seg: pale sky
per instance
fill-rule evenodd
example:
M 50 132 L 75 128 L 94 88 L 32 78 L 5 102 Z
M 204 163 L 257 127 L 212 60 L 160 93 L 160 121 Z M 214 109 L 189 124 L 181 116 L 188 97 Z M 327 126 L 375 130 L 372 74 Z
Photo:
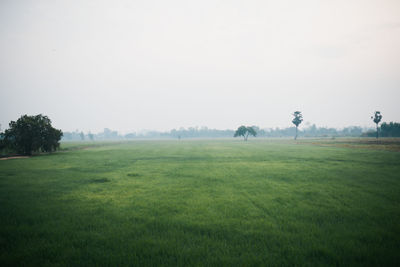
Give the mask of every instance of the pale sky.
M 202 126 L 219 129 L 236 128 L 243 124 L 264 127 L 291 127 L 291 112 L 302 110 L 305 122 L 315 123 L 319 126 L 342 127 L 351 125 L 374 126 L 370 117 L 376 109 L 382 112 L 384 121 L 400 121 L 400 0 L 360 0 L 270 1 L 262 0 L 224 1 L 212 0 L 190 1 L 161 0 L 123 1 L 0 0 L 0 122 L 3 130 L 8 127 L 9 121 L 18 119 L 22 114 L 35 115 L 41 113 L 50 117 L 54 126 L 65 131 L 78 130 L 98 132 L 106 127 L 124 132 L 130 132 L 143 129 L 166 130 L 179 127 Z

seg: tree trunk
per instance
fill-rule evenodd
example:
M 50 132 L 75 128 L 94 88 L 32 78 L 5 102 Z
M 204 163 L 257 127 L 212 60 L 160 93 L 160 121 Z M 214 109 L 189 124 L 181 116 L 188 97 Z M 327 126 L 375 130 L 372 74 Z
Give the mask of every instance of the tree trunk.
M 298 126 L 296 126 L 296 132 L 294 140 L 297 140 Z
M 377 123 L 376 126 L 376 138 L 378 141 L 378 134 L 379 136 L 378 129 L 379 131 L 378 125 Z

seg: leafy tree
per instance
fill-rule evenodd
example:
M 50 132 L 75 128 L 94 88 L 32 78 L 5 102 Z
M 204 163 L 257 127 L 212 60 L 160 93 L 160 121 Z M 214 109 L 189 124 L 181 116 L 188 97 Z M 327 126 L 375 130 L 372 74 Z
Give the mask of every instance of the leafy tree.
M 243 136 L 245 142 L 246 141 L 247 141 L 249 135 L 251 135 L 255 137 L 257 134 L 253 127 L 240 126 L 236 131 L 234 134 L 234 137 Z
M 30 155 L 34 152 L 42 151 L 45 152 L 50 152 L 56 150 L 59 146 L 59 142 L 62 135 L 62 131 L 54 128 L 51 125 L 51 120 L 47 116 L 39 115 L 34 116 L 22 115 L 16 122 L 12 120 L 9 124 L 9 129 L 6 130 L 4 134 L 4 140 L 6 147 L 14 150 L 19 153 Z
M 371 118 L 376 125 L 376 139 L 378 139 L 379 133 L 379 129 L 378 125 L 380 122 L 383 116 L 382 116 L 380 111 L 375 111 L 374 116 L 371 116 Z
M 236 131 L 234 134 L 234 137 L 243 136 L 244 138 L 247 132 L 247 130 L 246 126 L 240 126 Z
M 294 117 L 292 121 L 292 123 L 296 126 L 296 130 L 295 139 L 294 137 L 295 141 L 297 139 L 298 131 L 298 127 L 301 123 L 303 120 L 303 119 L 302 115 L 300 111 L 296 111 L 292 114 Z

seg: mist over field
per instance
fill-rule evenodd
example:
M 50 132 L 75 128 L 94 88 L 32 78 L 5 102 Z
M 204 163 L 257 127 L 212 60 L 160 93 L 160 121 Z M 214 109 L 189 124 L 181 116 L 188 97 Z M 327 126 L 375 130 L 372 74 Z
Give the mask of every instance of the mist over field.
M 5 130 L 9 122 L 25 114 L 44 114 L 49 116 L 56 127 L 66 131 L 100 132 L 107 128 L 127 133 L 143 130 L 168 131 L 172 129 L 206 126 L 217 129 L 234 129 L 242 124 L 259 126 L 263 128 L 290 127 L 291 115 L 296 109 L 302 111 L 306 122 L 323 127 L 372 126 L 370 117 L 375 110 L 382 111 L 385 121 L 400 121 L 398 100 L 400 96 L 400 2 L 396 0 L 370 1 L 203 1 L 197 2 L 175 1 L 20 1 L 2 0 L 0 5 L 0 123 Z
M 164 0 L 0 0 L 0 266 L 367 266 L 400 266 L 400 0 L 281 0 L 206 0 L 200 1 Z

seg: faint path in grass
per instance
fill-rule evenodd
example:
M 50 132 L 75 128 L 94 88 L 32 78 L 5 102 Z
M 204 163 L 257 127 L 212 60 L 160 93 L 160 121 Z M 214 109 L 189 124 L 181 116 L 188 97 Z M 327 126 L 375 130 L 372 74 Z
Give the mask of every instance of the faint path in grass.
M 303 140 L 297 143 L 310 144 L 325 147 L 337 147 L 355 149 L 360 149 L 383 150 L 393 151 L 400 152 L 400 138 L 382 138 L 378 140 L 371 138 L 344 138 L 342 139 L 329 139 L 331 140 L 323 139 L 319 140 L 317 139 Z
M 31 157 L 27 156 L 11 156 L 9 157 L 4 157 L 0 158 L 0 160 L 5 160 L 14 159 L 29 158 Z
M 123 144 L 126 143 L 130 143 L 133 141 L 124 141 L 104 142 L 99 142 L 96 141 L 92 142 L 67 142 L 61 143 L 61 147 L 59 151 L 59 152 L 63 152 L 79 150 L 85 150 L 95 148 L 110 146 Z
M 30 156 L 25 156 L 17 154 L 13 154 L 2 156 L 0 156 L 0 160 L 19 159 L 31 158 L 32 156 L 36 156 L 47 155 L 56 154 L 62 152 L 67 152 L 81 150 L 85 150 L 103 147 L 115 145 L 119 145 L 124 143 L 128 143 L 130 141 L 127 141 L 123 142 L 112 142 L 82 143 L 73 143 L 67 144 L 70 146 L 62 147 L 58 150 L 54 152 L 37 152 L 32 154 L 34 155 Z M 65 143 L 61 144 L 65 146 Z

